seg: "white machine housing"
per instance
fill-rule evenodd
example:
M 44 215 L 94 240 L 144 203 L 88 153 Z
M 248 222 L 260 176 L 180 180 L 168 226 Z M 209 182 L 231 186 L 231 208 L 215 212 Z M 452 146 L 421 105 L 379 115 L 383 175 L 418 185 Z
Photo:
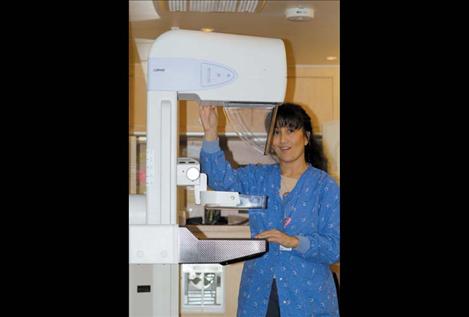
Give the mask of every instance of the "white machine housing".
M 163 34 L 156 39 L 150 51 L 148 72 L 149 76 L 148 90 L 167 91 L 177 91 L 179 99 L 194 99 L 206 102 L 220 104 L 227 102 L 262 103 L 280 103 L 284 101 L 287 81 L 287 69 L 284 42 L 279 39 L 185 30 L 172 30 Z

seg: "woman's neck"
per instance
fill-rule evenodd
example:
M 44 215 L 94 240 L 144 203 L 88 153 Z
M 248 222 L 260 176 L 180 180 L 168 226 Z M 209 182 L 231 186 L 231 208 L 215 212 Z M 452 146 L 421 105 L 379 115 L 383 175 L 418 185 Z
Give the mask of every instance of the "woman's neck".
M 280 162 L 280 165 L 281 175 L 284 176 L 298 179 L 308 167 L 308 163 L 305 163 L 307 162 L 303 160 L 300 160 L 292 162 L 285 163 L 287 162 Z

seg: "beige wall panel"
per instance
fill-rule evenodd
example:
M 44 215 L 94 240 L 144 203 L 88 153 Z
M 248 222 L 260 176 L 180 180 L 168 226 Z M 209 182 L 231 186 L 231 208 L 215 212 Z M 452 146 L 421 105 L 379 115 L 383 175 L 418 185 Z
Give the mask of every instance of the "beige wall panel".
M 314 130 L 316 132 L 320 132 L 321 124 L 328 121 L 333 120 L 333 107 L 332 84 L 332 78 L 297 77 L 295 80 L 295 89 L 291 95 L 291 99 L 286 101 L 295 102 L 305 107 L 313 122 Z
M 288 79 L 287 86 L 286 101 L 298 103 L 306 107 L 308 112 L 312 118 L 315 131 L 320 133 L 321 124 L 329 121 L 339 119 L 339 99 L 338 97 L 339 89 L 338 85 L 339 81 L 339 71 L 338 67 L 328 67 L 308 65 L 299 65 L 297 66 L 292 66 L 288 68 Z

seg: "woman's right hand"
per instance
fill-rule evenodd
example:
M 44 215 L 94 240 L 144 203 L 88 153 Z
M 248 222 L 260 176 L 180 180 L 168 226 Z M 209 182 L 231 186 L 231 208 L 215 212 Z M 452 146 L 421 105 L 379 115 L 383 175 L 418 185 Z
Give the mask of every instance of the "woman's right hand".
M 217 139 L 218 135 L 217 127 L 218 123 L 218 118 L 216 106 L 210 105 L 206 106 L 204 105 L 199 105 L 199 114 L 202 125 L 204 130 L 205 136 L 205 140 L 209 141 L 213 141 Z

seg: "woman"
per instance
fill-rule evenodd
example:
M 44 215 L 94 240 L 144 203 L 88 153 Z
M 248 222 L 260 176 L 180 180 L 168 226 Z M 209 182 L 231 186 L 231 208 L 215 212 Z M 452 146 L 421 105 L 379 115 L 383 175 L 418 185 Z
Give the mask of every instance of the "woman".
M 252 238 L 267 239 L 269 243 L 269 251 L 261 257 L 245 262 L 243 270 L 238 300 L 237 316 L 339 316 L 335 285 L 329 266 L 339 260 L 340 219 L 339 214 L 339 186 L 326 172 L 326 163 L 321 148 L 314 139 L 313 130 L 310 118 L 304 110 L 296 104 L 285 103 L 278 107 L 277 120 L 272 142 L 272 148 L 278 159 L 278 164 L 264 165 L 250 165 L 234 170 L 226 160 L 219 146 L 217 131 L 217 114 L 214 106 L 200 106 L 200 116 L 205 135 L 200 157 L 202 169 L 208 176 L 209 186 L 215 190 L 240 192 L 242 194 L 268 196 L 267 209 L 251 209 L 249 213 L 249 221 Z

